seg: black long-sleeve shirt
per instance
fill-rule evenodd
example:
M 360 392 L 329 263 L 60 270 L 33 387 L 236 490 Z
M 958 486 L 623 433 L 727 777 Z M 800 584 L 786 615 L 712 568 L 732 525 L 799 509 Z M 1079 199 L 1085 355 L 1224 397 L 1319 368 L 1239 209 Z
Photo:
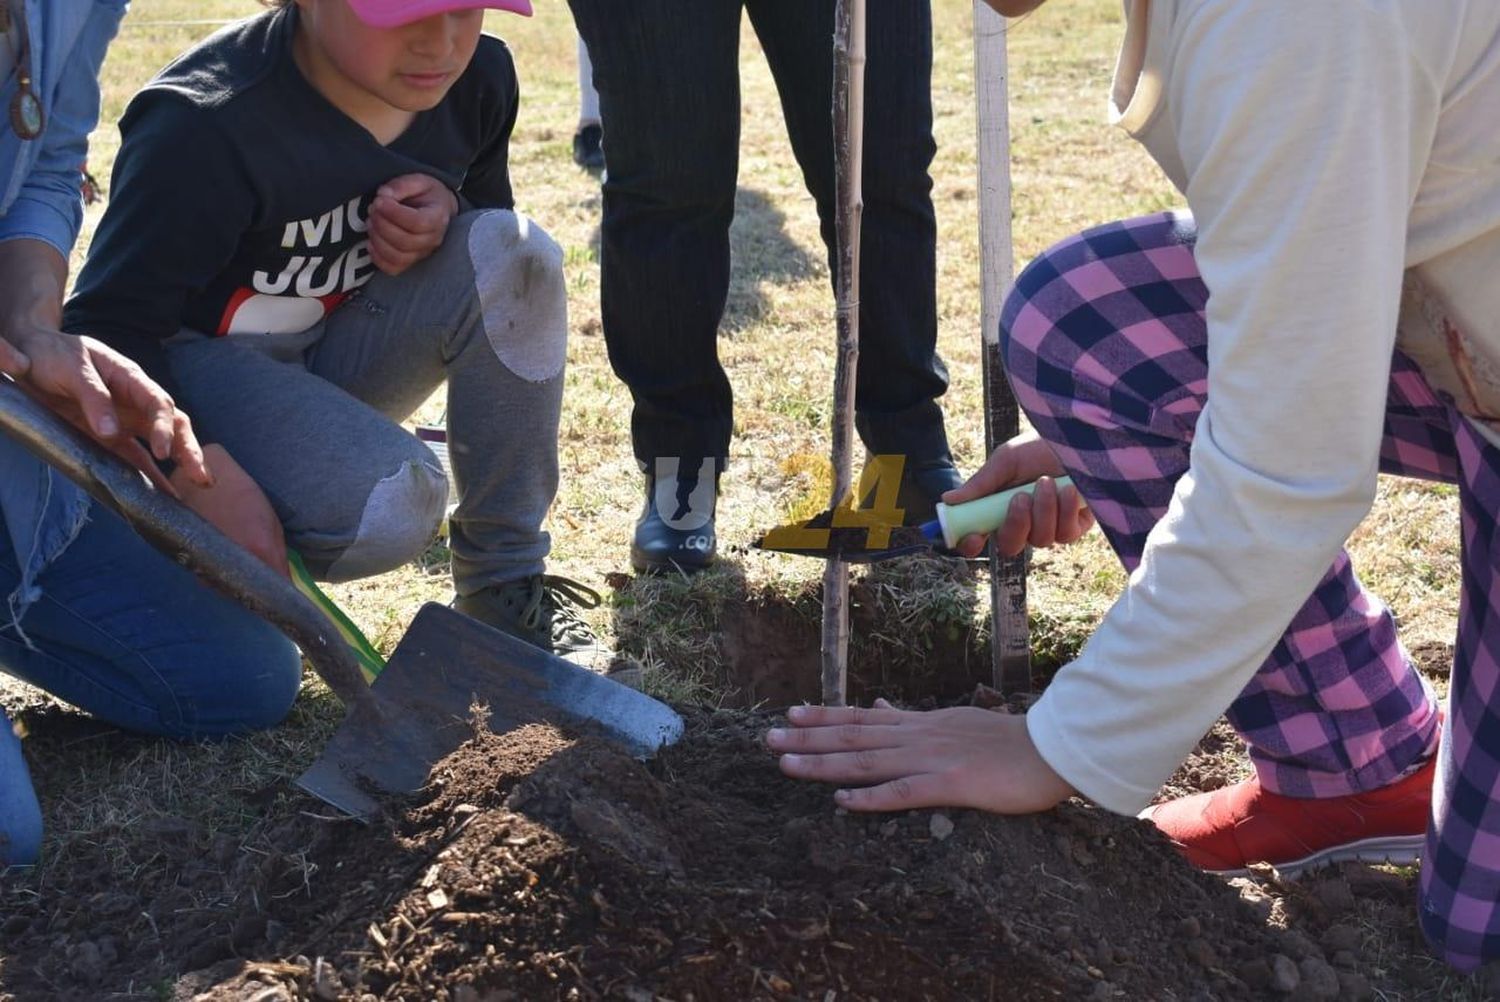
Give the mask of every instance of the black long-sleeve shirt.
M 402 136 L 385 146 L 311 87 L 292 59 L 296 7 L 260 15 L 220 31 L 173 62 L 133 99 L 121 121 L 122 145 L 114 169 L 111 199 L 65 312 L 65 329 L 99 338 L 142 364 L 150 376 L 172 389 L 161 342 L 185 328 L 209 334 L 294 332 L 307 329 L 374 274 L 366 231 L 367 209 L 379 187 L 397 176 L 420 172 L 438 178 L 474 207 L 513 207 L 507 153 L 518 105 L 518 86 L 510 52 L 502 41 L 484 35 L 470 65 L 436 108 L 419 114 Z

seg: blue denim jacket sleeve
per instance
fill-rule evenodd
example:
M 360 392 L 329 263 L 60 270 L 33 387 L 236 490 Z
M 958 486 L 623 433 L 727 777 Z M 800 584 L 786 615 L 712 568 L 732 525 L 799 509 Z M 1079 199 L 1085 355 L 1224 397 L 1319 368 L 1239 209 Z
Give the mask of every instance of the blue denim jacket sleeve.
M 123 0 L 34 0 L 29 5 L 34 67 L 47 116 L 45 133 L 21 150 L 13 169 L 25 171 L 15 198 L 0 217 L 0 241 L 29 237 L 46 242 L 68 257 L 84 217 L 80 196 L 81 171 L 86 159 L 88 137 L 98 123 L 100 104 L 98 74 L 109 44 L 116 33 L 127 5 Z
M 33 70 L 47 116 L 46 130 L 39 139 L 24 143 L 0 120 L 0 240 L 30 238 L 45 241 L 67 257 L 81 225 L 80 179 L 90 133 L 98 122 L 100 99 L 97 74 L 127 6 L 126 0 L 24 0 L 33 41 Z M 4 532 L 0 537 L 0 556 L 8 548 L 20 572 L 20 583 L 10 595 L 0 596 L 0 629 L 20 623 L 24 610 L 39 597 L 38 575 L 71 543 L 88 519 L 89 498 L 68 480 L 0 434 L 0 514 Z M 4 95 L 7 104 L 14 84 Z

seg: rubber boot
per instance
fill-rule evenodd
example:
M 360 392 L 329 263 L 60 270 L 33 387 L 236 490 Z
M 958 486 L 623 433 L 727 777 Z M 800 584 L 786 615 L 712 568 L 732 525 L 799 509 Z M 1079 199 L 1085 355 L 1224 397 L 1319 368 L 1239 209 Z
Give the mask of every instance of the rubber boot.
M 652 573 L 673 570 L 692 573 L 709 566 L 716 558 L 717 542 L 714 521 L 718 489 L 717 478 L 680 478 L 674 475 L 654 477 L 647 475 L 645 504 L 635 529 L 631 553 L 631 564 L 638 573 Z

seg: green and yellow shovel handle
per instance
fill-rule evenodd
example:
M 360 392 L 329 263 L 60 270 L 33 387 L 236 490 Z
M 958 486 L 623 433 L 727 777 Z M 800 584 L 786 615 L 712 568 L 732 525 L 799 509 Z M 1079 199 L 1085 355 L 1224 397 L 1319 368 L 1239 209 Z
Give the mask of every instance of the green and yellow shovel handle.
M 937 522 L 944 545 L 951 549 L 961 540 L 970 534 L 987 535 L 996 531 L 1003 525 L 1012 502 L 1019 494 L 1033 494 L 1038 483 L 1031 482 L 980 498 L 952 505 L 940 502 L 936 506 Z M 1069 476 L 1060 476 L 1053 479 L 1058 491 L 1074 483 Z
M 289 549 L 287 555 L 292 574 L 292 581 L 296 588 L 325 614 L 340 635 L 358 663 L 367 684 L 374 682 L 386 665 L 386 661 L 357 627 L 329 596 L 322 591 L 315 582 L 300 555 Z

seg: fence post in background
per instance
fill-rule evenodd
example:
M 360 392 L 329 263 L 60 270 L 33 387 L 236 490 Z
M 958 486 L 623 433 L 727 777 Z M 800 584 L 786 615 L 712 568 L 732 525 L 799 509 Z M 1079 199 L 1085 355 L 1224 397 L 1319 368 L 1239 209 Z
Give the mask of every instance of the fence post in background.
M 984 393 L 986 454 L 1019 432 L 1020 414 L 1005 374 L 998 343 L 998 324 L 1003 296 L 1013 277 L 1012 218 L 1006 20 L 981 0 L 974 0 L 974 26 L 978 185 L 978 217 L 981 269 L 982 374 Z M 1032 685 L 1026 587 L 1027 555 L 1004 560 L 990 554 L 993 674 L 995 687 L 1004 692 L 1026 691 Z

